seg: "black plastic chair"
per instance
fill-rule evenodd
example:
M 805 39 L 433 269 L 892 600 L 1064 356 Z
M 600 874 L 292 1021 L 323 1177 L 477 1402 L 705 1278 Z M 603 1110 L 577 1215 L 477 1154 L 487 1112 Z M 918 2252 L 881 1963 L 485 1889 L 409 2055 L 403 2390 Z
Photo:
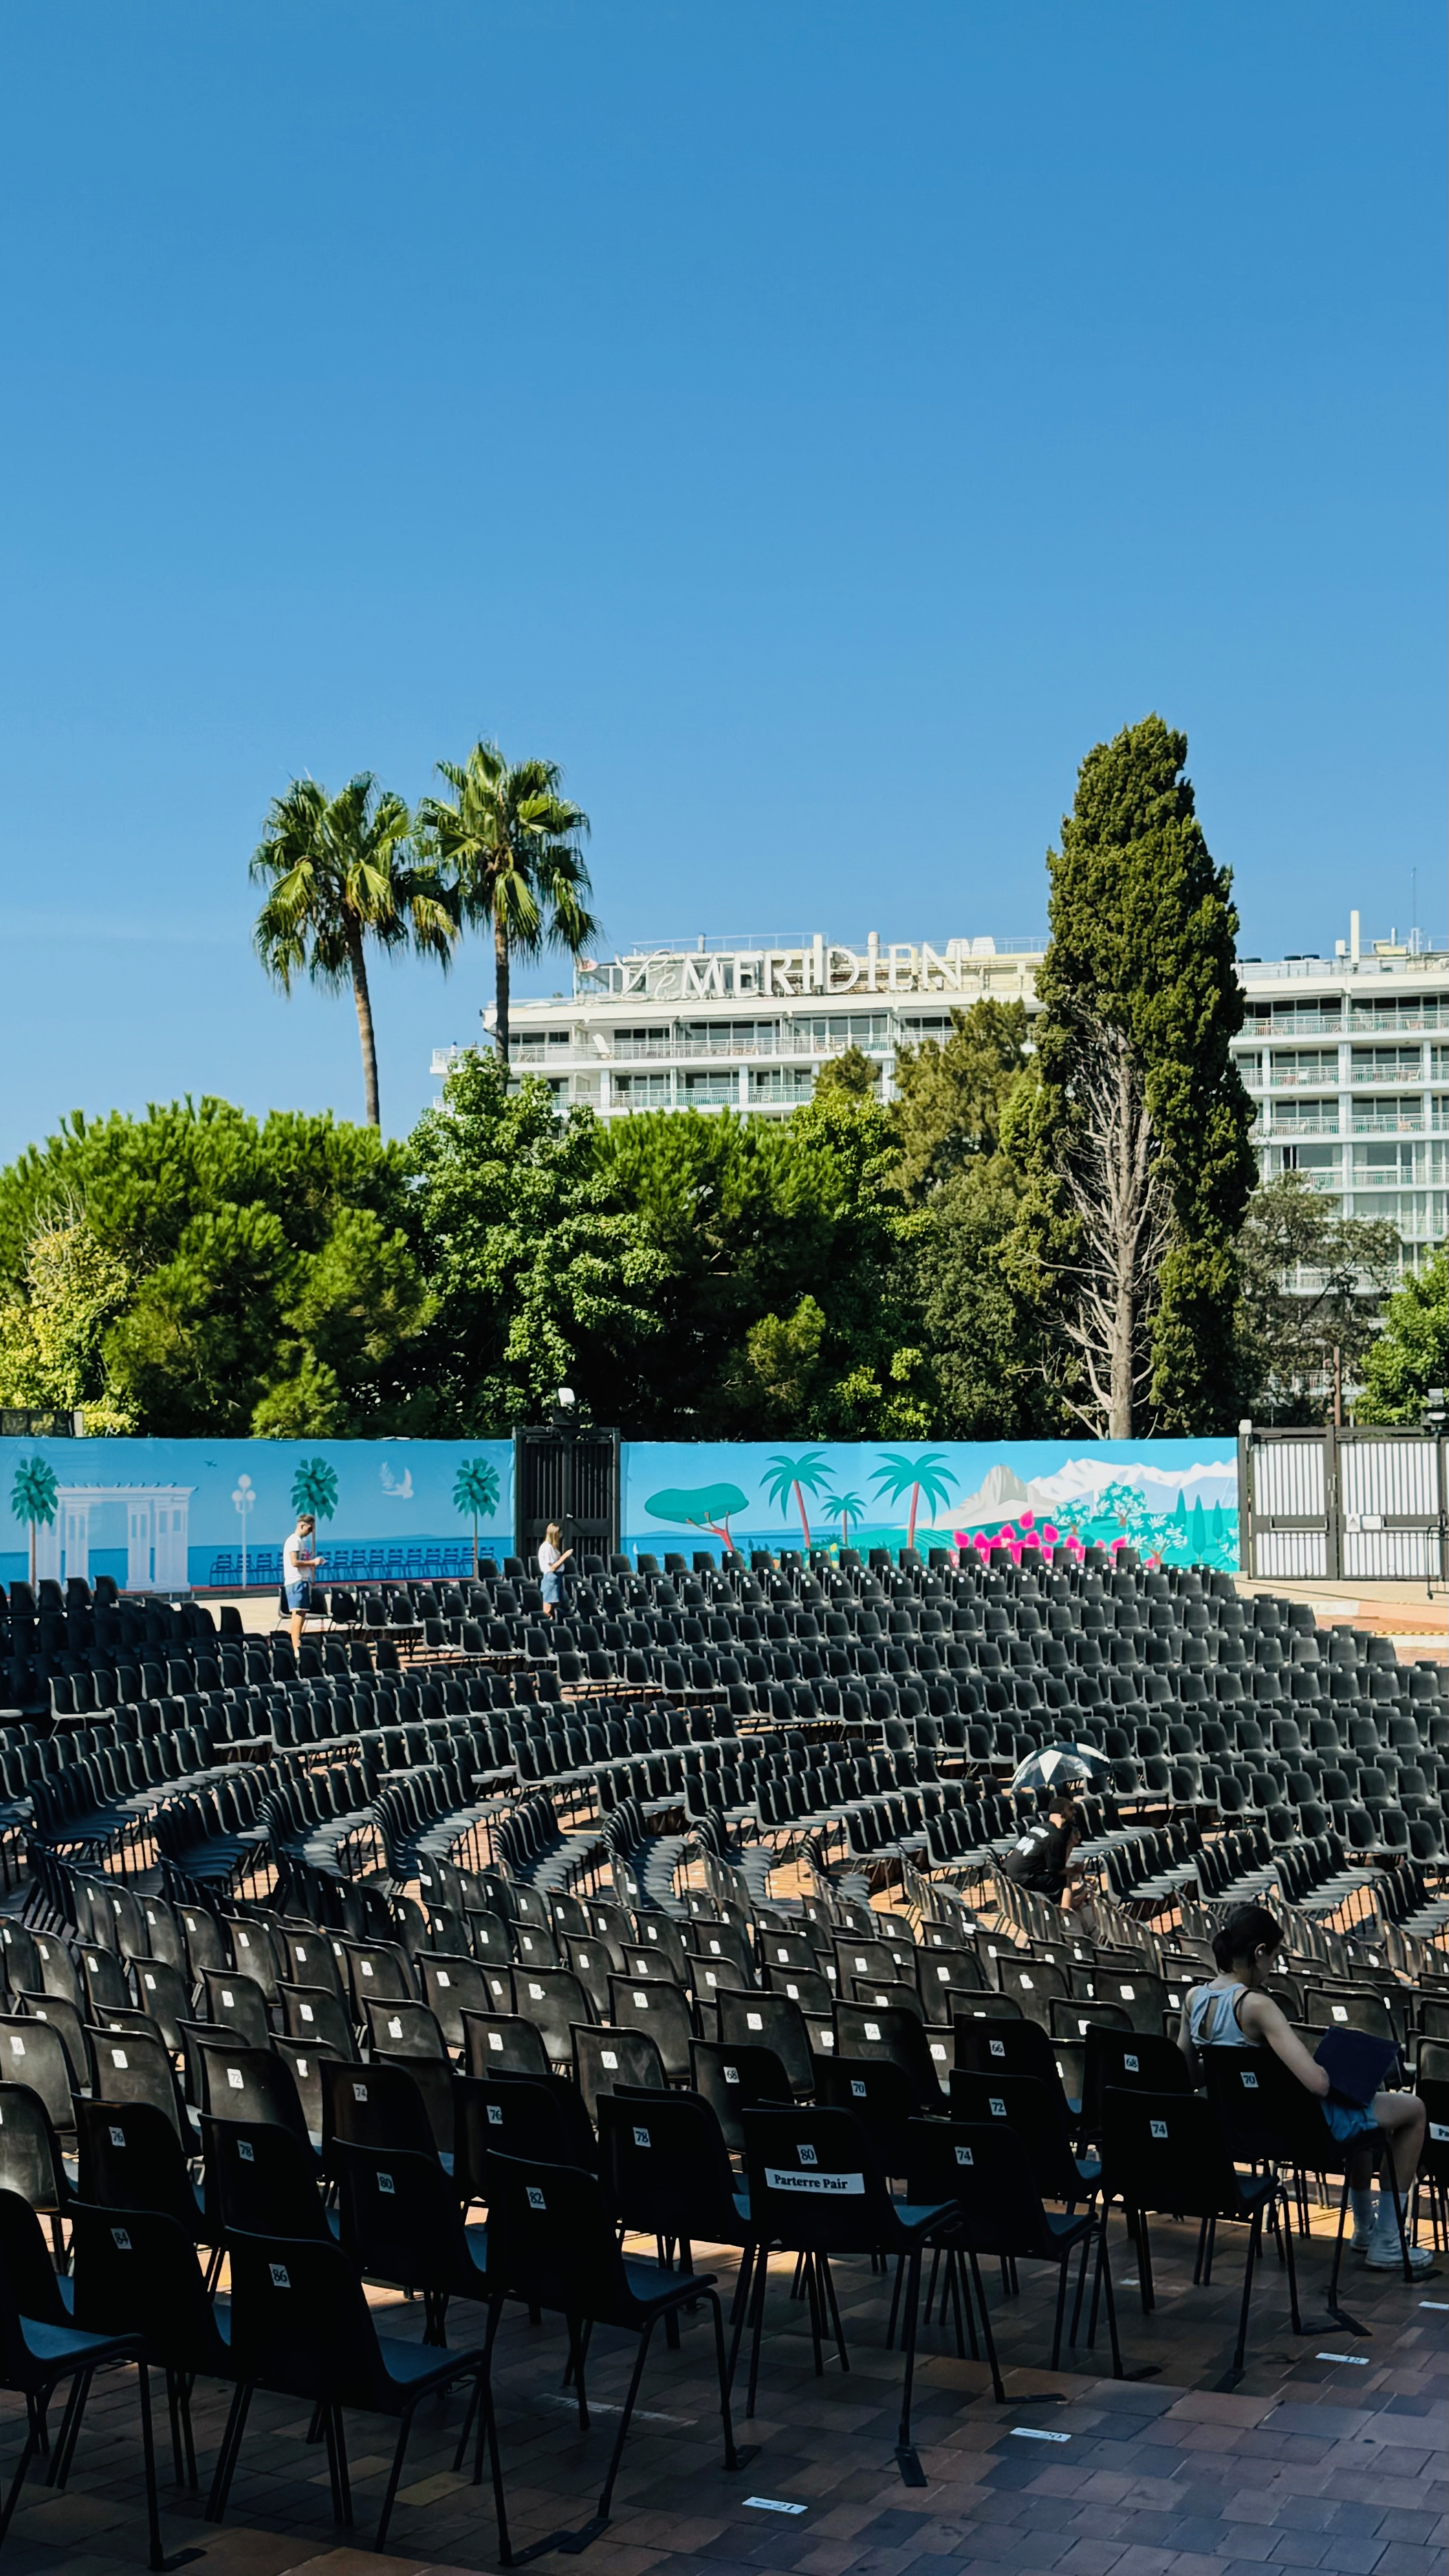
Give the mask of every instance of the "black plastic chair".
M 926 2483 L 911 2441 L 911 2409 L 921 2258 L 927 2247 L 950 2240 L 958 2216 L 952 2200 L 921 2204 L 893 2201 L 866 2130 L 849 2111 L 820 2107 L 783 2110 L 760 2108 L 743 2114 L 751 2220 L 760 2244 L 803 2255 L 817 2376 L 823 2371 L 822 2328 L 830 2324 L 843 2369 L 849 2367 L 830 2265 L 830 2255 L 851 2253 L 905 2258 L 904 2376 L 895 2458 L 906 2484 Z M 767 2259 L 757 2263 L 752 2298 L 752 2343 L 746 2414 L 754 2413 L 768 2273 Z
M 733 2438 L 722 2311 L 711 2274 L 673 2274 L 622 2255 L 599 2181 L 576 2169 L 502 2157 L 493 2160 L 489 2253 L 498 2288 L 490 2300 L 486 2357 L 490 2357 L 505 2296 L 567 2318 L 581 2430 L 588 2430 L 585 2366 L 588 2330 L 598 2324 L 636 2333 L 640 2343 L 595 2516 L 576 2533 L 553 2533 L 515 2557 L 509 2541 L 500 2452 L 485 2383 L 477 2401 L 486 2410 L 501 2565 L 512 2567 L 560 2546 L 576 2555 L 608 2525 L 612 2495 L 654 2328 L 661 2319 L 702 2298 L 712 2309 L 726 2470 L 742 2466 Z M 461 2461 L 470 2425 L 465 2421 L 457 2457 Z
M 334 2151 L 339 2142 L 438 2156 L 433 2131 L 423 2097 L 409 2070 L 372 2064 L 358 2065 L 332 2060 L 322 2067 L 322 2153 L 324 2168 L 332 2174 Z
M 1136 2235 L 1143 2311 L 1155 2306 L 1147 2213 L 1164 2211 L 1211 2222 L 1225 2217 L 1248 2227 L 1243 2293 L 1232 2370 L 1242 2370 L 1251 2294 L 1265 2211 L 1280 2213 L 1279 2239 L 1286 2261 L 1293 2333 L 1302 2334 L 1287 2193 L 1276 2172 L 1247 2177 L 1238 2174 L 1213 2105 L 1194 2094 L 1148 2094 L 1109 2087 L 1103 2096 L 1101 2265 L 1105 2260 L 1106 2224 L 1112 2201 L 1120 2198 Z
M 909 2124 L 919 2112 L 918 2087 L 912 2076 L 890 2057 L 816 2057 L 816 2099 L 823 2105 L 845 2109 L 859 2120 L 871 2139 L 884 2174 L 902 2179 L 907 2171 L 907 2137 Z
M 1080 2254 L 1082 2265 L 1070 2340 L 1075 2343 L 1087 2259 L 1094 2240 L 1098 2251 L 1098 2282 L 1105 2284 L 1114 2376 L 1122 2376 L 1113 2291 L 1105 2244 L 1105 2217 L 1091 2210 L 1079 2216 L 1046 2211 L 1024 2140 L 1002 2123 L 975 2124 L 955 2119 L 913 2122 L 907 2188 L 931 2196 L 951 2187 L 959 2208 L 955 2243 L 948 2247 L 947 2293 L 961 2294 L 960 2253 L 967 2256 L 997 2403 L 1006 2402 L 979 2265 L 982 2254 L 1012 2265 L 1021 2260 L 1046 2262 L 1059 2271 L 1050 2369 L 1059 2368 L 1068 2274 L 1073 2255 Z
M 352 2515 L 342 2417 L 345 2407 L 400 2417 L 400 2430 L 373 2546 L 380 2551 L 386 2538 L 414 2415 L 421 2402 L 467 2376 L 481 2383 L 487 2357 L 480 2347 L 448 2353 L 379 2336 L 356 2267 L 337 2245 L 237 2233 L 231 2240 L 231 2344 L 236 2386 L 206 2511 L 207 2520 L 221 2520 L 238 2458 L 252 2395 L 258 2386 L 310 2401 L 322 2412 L 336 2520 L 351 2528 Z
M 486 2226 L 465 2227 L 456 2192 L 433 2155 L 338 2141 L 332 2148 L 332 2167 L 339 2186 L 339 2242 L 364 2275 L 424 2296 L 425 2343 L 446 2345 L 446 2308 L 453 2297 L 485 2302 L 489 2294 Z
M 487 2013 L 491 2008 L 491 1997 L 483 1969 L 475 1958 L 423 1952 L 416 1955 L 413 1965 L 422 1983 L 423 1999 L 434 2015 L 447 2049 L 460 2055 L 466 2045 L 462 2016 L 467 2009 Z
M 159 2521 L 148 2376 L 139 2335 L 94 2334 L 74 2326 L 63 2300 L 37 2215 L 19 2195 L 0 2191 L 0 2383 L 26 2396 L 30 2416 L 27 2435 L 9 2493 L 0 2512 L 0 2548 L 5 2540 L 30 2465 L 42 2440 L 46 2410 L 57 2388 L 69 2382 L 70 2392 L 52 2464 L 52 2484 L 64 2484 L 94 2372 L 113 2365 L 135 2363 L 142 2435 L 150 2568 L 160 2570 L 164 2563 Z
M 780 2060 L 773 2050 L 756 2044 L 742 2047 L 728 2043 L 696 2040 L 691 2047 L 692 2085 L 712 2106 L 729 2152 L 743 2153 L 742 2112 L 763 2103 L 788 2107 L 792 2090 Z
M 50 2219 L 57 2256 L 61 2250 L 58 2223 L 70 2197 L 70 2184 L 57 2135 L 41 2096 L 25 2084 L 0 2082 L 0 2189 L 18 2194 L 38 2213 Z
M 1041 2199 L 1059 2200 L 1069 2207 L 1094 2198 L 1100 2182 L 1100 2160 L 1076 2157 L 1062 2100 L 1032 2075 L 984 2075 L 958 2069 L 951 2076 L 950 2105 L 952 2118 L 973 2125 L 1001 2124 L 1015 2133 L 1027 2158 Z
M 249 2047 L 268 2048 L 272 2037 L 265 1993 L 259 1981 L 236 1970 L 204 1970 L 202 1980 L 207 2019 L 236 2032 Z
M 320 1986 L 305 1987 L 281 1980 L 277 1981 L 286 2037 L 305 2043 L 326 2045 L 342 2058 L 356 2059 L 357 2047 L 350 2012 L 337 1992 Z
M 660 1979 L 639 1980 L 614 1976 L 610 1978 L 611 2024 L 621 2030 L 639 2029 L 657 2045 L 667 2082 L 687 2083 L 690 2072 L 690 2044 L 696 2033 L 687 1997 L 681 1989 Z
M 1342 2175 L 1338 2227 L 1327 2295 L 1329 2312 L 1355 2332 L 1358 2324 L 1339 2306 L 1338 2291 L 1348 2199 L 1347 2165 L 1351 2154 L 1369 2147 L 1392 2194 L 1403 2230 L 1403 2211 L 1393 2182 L 1393 2169 L 1381 2130 L 1341 2143 L 1329 2129 L 1320 2099 L 1307 2091 L 1268 2047 L 1209 2046 L 1199 2052 L 1206 2090 L 1231 2155 L 1243 2161 L 1267 2164 L 1274 2173 L 1293 2175 L 1303 2232 L 1307 2233 L 1306 2175 Z M 1412 2279 L 1406 2259 L 1404 2277 Z
M 465 2073 L 476 2078 L 499 2072 L 514 2072 L 547 2079 L 553 2071 L 543 2036 L 534 2024 L 513 2013 L 486 2013 L 463 2010 Z
M 94 2099 L 117 2105 L 148 2103 L 169 2120 L 179 2143 L 192 2152 L 191 2124 L 167 2052 L 158 2038 L 133 2030 L 114 2032 L 93 2030 L 90 2035 L 94 2069 Z
M 946 2045 L 941 2039 L 933 2043 L 918 2013 L 907 2008 L 838 2001 L 832 2009 L 837 2054 L 854 2059 L 886 2059 L 899 2067 L 915 2089 L 918 2110 L 938 2112 L 945 2108 L 944 2081 L 948 2073 Z
M 1177 2044 L 1164 2036 L 1092 2026 L 1086 2033 L 1080 2135 L 1083 2139 L 1100 2139 L 1106 2088 L 1150 2090 L 1159 2093 L 1189 2093 L 1193 2086 L 1186 2058 Z
M 56 2134 L 63 2142 L 75 2133 L 74 2092 L 80 2086 L 61 2034 L 50 2023 L 27 2016 L 0 2016 L 0 2069 L 7 2080 L 27 2086 L 41 2098 Z M 83 2080 L 89 2081 L 89 2067 Z
M 724 1993 L 719 2000 L 719 2040 L 732 2050 L 759 2048 L 770 2050 L 785 2073 L 792 2098 L 809 2098 L 814 2086 L 814 2060 L 810 2043 L 810 2032 L 799 2004 L 784 1995 Z
M 75 2323 L 94 2333 L 140 2336 L 146 2364 L 165 2373 L 178 2482 L 195 2489 L 197 2477 L 189 2395 L 196 2375 L 232 2380 L 228 2311 L 213 2307 L 186 2228 L 154 2207 L 76 2204 L 72 2208 Z
M 597 2168 L 598 2154 L 587 2111 L 576 2087 L 563 2079 L 504 2076 L 495 2079 L 455 2077 L 456 2145 L 454 2164 L 454 2197 L 465 2203 L 488 2198 L 486 2168 L 488 2157 L 500 2153 L 529 2160 L 571 2164 L 590 2171 Z
M 748 2195 L 738 2189 L 721 2127 L 709 2103 L 700 2094 L 671 2090 L 648 2091 L 631 2089 L 602 2099 L 599 2118 L 599 2173 L 613 2213 L 627 2233 L 653 2235 L 664 2248 L 677 2244 L 682 2270 L 691 2270 L 693 2242 L 737 2246 L 742 2256 L 736 2290 L 736 2330 L 728 2367 L 731 2381 L 747 2286 L 755 2254 Z
M 317 2165 L 316 2145 L 320 2143 L 320 2090 L 314 2143 L 312 2124 L 307 2119 L 290 2063 L 281 2049 L 251 2050 L 237 2046 L 227 2035 L 196 2032 L 193 2037 L 200 2082 L 199 2111 L 216 2119 L 274 2123 L 288 2130 Z
M 146 2211 L 170 2218 L 192 2244 L 218 2242 L 173 2126 L 164 2113 L 147 2101 L 113 2103 L 92 2101 L 78 2104 L 78 2199 L 106 2209 Z

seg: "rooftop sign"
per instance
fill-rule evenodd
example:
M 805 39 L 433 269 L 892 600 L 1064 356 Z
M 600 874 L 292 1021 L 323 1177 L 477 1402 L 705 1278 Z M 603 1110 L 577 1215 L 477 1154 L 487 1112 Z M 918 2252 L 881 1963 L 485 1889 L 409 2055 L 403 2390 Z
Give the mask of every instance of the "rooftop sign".
M 937 948 L 928 943 L 883 943 L 871 932 L 863 950 L 826 941 L 821 933 L 795 946 L 640 950 L 606 963 L 585 962 L 576 971 L 576 994 L 683 1001 L 696 1000 L 804 998 L 820 995 L 970 992 L 999 952 L 992 937 L 950 939 Z

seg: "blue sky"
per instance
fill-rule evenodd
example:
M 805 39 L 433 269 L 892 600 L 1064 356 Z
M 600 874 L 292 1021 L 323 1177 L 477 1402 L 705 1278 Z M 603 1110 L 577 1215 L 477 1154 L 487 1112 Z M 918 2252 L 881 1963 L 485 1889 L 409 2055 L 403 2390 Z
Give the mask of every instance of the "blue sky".
M 59 1114 L 213 1089 L 249 1103 L 361 1108 L 349 1002 L 270 996 L 250 955 L 247 862 L 270 796 L 303 769 L 331 784 L 366 766 L 411 798 L 479 733 L 557 758 L 595 825 L 591 857 L 608 939 L 753 930 L 904 937 L 1044 927 L 1044 858 L 1089 743 L 1154 706 L 1184 728 L 1210 842 L 1235 867 L 1248 952 L 1331 948 L 1357 902 L 1368 934 L 1407 925 L 1415 866 L 1423 926 L 1443 933 L 1442 339 L 1443 22 L 1435 5 L 1012 2 L 611 0 L 307 0 L 58 0 L 5 14 L 3 527 L 0 1154 L 49 1129 Z M 454 970 L 384 969 L 376 992 L 385 1121 L 403 1128 L 431 1095 L 430 1045 L 472 1033 L 490 977 L 476 944 Z

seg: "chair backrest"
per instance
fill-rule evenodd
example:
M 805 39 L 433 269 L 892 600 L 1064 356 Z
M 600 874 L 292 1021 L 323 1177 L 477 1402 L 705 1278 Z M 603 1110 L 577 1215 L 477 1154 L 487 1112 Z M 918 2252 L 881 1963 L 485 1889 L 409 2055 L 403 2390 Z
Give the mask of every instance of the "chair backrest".
M 447 2048 L 461 2053 L 464 2046 L 462 2015 L 465 2010 L 490 2011 L 491 1997 L 479 1960 L 465 1955 L 418 1952 L 413 1963 L 422 1987 L 423 1999 L 434 2016 Z
M 514 2072 L 546 2079 L 551 2074 L 550 2062 L 544 2039 L 536 2025 L 513 2013 L 484 2013 L 465 2008 L 462 2015 L 466 2072 L 471 2076 L 484 2076 L 498 2072 Z
M 0 2348 L 5 2366 L 4 2375 L 11 2387 L 33 2385 L 38 2375 L 20 2330 L 19 2319 L 25 2317 L 53 2327 L 67 2328 L 73 2322 L 61 2294 L 51 2252 L 36 2212 L 20 2194 L 0 2187 Z
M 177 2370 L 230 2374 L 230 2351 L 221 2336 L 196 2257 L 192 2235 L 174 2217 L 142 2204 L 90 2204 L 80 2199 L 71 2206 L 75 2327 L 92 2333 L 143 2335 L 148 2351 Z
M 1236 2177 L 1221 2125 L 1211 2103 L 1192 2093 L 1156 2094 L 1108 2086 L 1103 2095 L 1101 2148 L 1103 2196 L 1121 2198 L 1128 2209 L 1169 2210 L 1196 2217 L 1231 2213 L 1241 2204 Z
M 783 1995 L 724 1992 L 718 2000 L 720 2041 L 733 2050 L 758 2048 L 770 2051 L 784 2071 L 792 2097 L 808 2096 L 814 2089 L 814 2067 L 809 2030 L 799 2003 Z
M 448 2053 L 443 2033 L 429 2006 L 414 2000 L 393 1998 L 384 2000 L 368 1999 L 363 2005 L 364 2031 L 370 2056 L 409 2057 L 446 2062 Z
M 850 2111 L 870 2134 L 882 2170 L 889 2176 L 902 2176 L 906 2170 L 907 2126 L 919 2110 L 915 2078 L 889 2057 L 816 2056 L 816 2100 L 822 2104 Z
M 239 1971 L 207 1969 L 202 1972 L 202 1985 L 208 2019 L 238 2032 L 251 2047 L 264 2048 L 270 2046 L 271 2030 L 265 1993 L 259 1981 Z
M 36 2209 L 53 2212 L 62 2208 L 68 2196 L 59 2142 L 42 2096 L 28 2084 L 0 2080 L 0 2189 L 16 2193 Z
M 837 2053 L 849 2058 L 887 2058 L 900 2067 L 916 2088 L 918 2108 L 939 2109 L 947 2066 L 947 2043 L 928 2036 L 917 2011 L 838 2001 L 832 2009 Z
M 408 1967 L 405 1951 L 397 1944 L 349 1942 L 346 1946 L 346 1957 L 354 2016 L 360 2021 L 367 2003 L 385 2000 L 413 2001 L 416 1992 Z
M 259 1985 L 268 2001 L 275 1999 L 279 1965 L 276 1946 L 271 1927 L 258 1919 L 234 1917 L 226 1919 L 225 1924 L 237 1973 L 251 1977 Z
M 738 2242 L 742 2232 L 726 2144 L 712 2106 L 698 2093 L 631 2090 L 603 2097 L 599 2105 L 599 2165 L 601 2181 L 612 2212 L 628 2231 L 725 2243 Z
M 455 2189 L 459 2199 L 488 2198 L 485 2166 L 490 2155 L 502 2153 L 530 2160 L 578 2165 L 587 2170 L 597 2169 L 597 2151 L 588 2115 L 576 2086 L 551 2075 L 539 2078 L 507 2075 L 496 2077 L 455 2077 Z
M 1134 2028 L 1130 2011 L 1124 2005 L 1114 2002 L 1052 1996 L 1048 2008 L 1050 2033 L 1055 2037 L 1084 2041 L 1092 2027 L 1129 2032 Z
M 683 1930 L 670 1917 L 642 1912 L 637 1918 L 635 1938 L 638 1946 L 658 1958 L 656 1971 L 682 1986 L 687 1980 L 686 1945 Z
M 1449 2181 L 1449 2082 L 1442 2077 L 1427 2077 L 1420 2073 L 1415 2090 L 1424 2104 L 1426 2116 L 1426 2134 L 1420 2170 L 1435 2181 L 1442 2192 Z
M 1052 2041 L 1040 2024 L 1020 2017 L 1002 2021 L 980 2020 L 958 2012 L 953 2023 L 955 2068 L 973 2072 L 1032 2075 L 1049 2087 L 1054 2084 L 1061 2090 Z
M 734 1971 L 724 1982 L 739 1988 L 751 1988 L 756 1982 L 755 1963 L 747 1936 L 739 1926 L 723 1919 L 691 1919 L 687 1932 L 687 1951 L 697 1960 L 710 1963 L 718 1975 L 723 1970 Z
M 132 1961 L 131 1974 L 140 2008 L 154 2021 L 169 2052 L 176 2053 L 181 2048 L 180 2023 L 191 2011 L 191 1982 L 186 1972 L 162 1961 L 153 1961 L 143 1957 Z
M 1107 2087 L 1169 2093 L 1188 2093 L 1193 2089 L 1188 2064 L 1179 2047 L 1160 2032 L 1122 2031 L 1091 2024 L 1085 2034 L 1082 2123 L 1085 2134 L 1096 2139 L 1101 2134 L 1103 2094 Z
M 595 2015 L 579 1978 L 566 1968 L 520 1966 L 513 1971 L 514 2011 L 534 2024 L 541 2034 L 551 2063 L 571 2066 L 573 2053 L 572 2028 L 589 2024 Z
M 92 2031 L 91 2039 L 96 2099 L 118 2105 L 148 2102 L 168 2118 L 178 2141 L 186 2135 L 182 2108 L 168 2055 L 159 2040 L 131 2029 L 120 2033 Z
M 281 1929 L 280 1946 L 285 1965 L 284 1974 L 277 1982 L 310 1988 L 320 1985 L 328 1987 L 341 1999 L 345 1991 L 344 1969 L 330 1935 L 316 1928 L 286 1924 Z
M 916 2120 L 911 2125 L 907 2197 L 928 2203 L 952 2200 L 957 2204 L 961 2234 L 977 2253 L 1031 2255 L 1052 2253 L 1052 2232 L 1043 2209 L 1033 2160 L 1021 2136 L 1005 2123 L 976 2124 L 954 2118 L 948 2121 Z
M 81 1946 L 78 1957 L 88 2014 L 93 2021 L 97 2020 L 109 2009 L 131 2009 L 134 2000 L 118 1955 L 108 1947 L 86 1944 Z
M 489 2283 L 535 2306 L 596 2321 L 633 2324 L 636 2314 L 605 2197 L 597 2177 L 576 2168 L 496 2155 L 490 2162 L 489 2241 Z
M 860 2120 L 840 2107 L 803 2106 L 786 2110 L 758 2108 L 743 2115 L 752 2230 L 760 2242 L 779 2242 L 786 2250 L 873 2251 L 891 2236 L 891 2214 L 885 2183 L 871 2138 Z
M 599 2101 L 622 2085 L 662 2090 L 669 2082 L 658 2041 L 646 2029 L 605 2026 L 577 2026 L 574 2031 L 574 2080 L 588 2119 L 597 2122 Z
M 619 2029 L 640 2029 L 656 2042 L 667 2080 L 683 2082 L 690 2072 L 689 2048 L 695 2032 L 688 2001 L 682 1990 L 660 1979 L 638 1980 L 613 1976 L 610 1980 L 610 2018 Z
M 995 1963 L 999 1993 L 1016 1996 L 1025 2017 L 1047 2025 L 1051 1998 L 1071 1995 L 1071 1983 L 1067 1972 L 1054 1962 L 1003 1950 L 999 1948 Z
M 286 2036 L 305 2042 L 324 2044 L 342 2057 L 356 2057 L 357 2047 L 350 2012 L 334 1989 L 322 1986 L 301 1986 L 286 1980 L 277 1981 Z
M 1012 2131 L 1029 2159 L 1040 2197 L 1073 2201 L 1084 2196 L 1087 2187 L 1080 2180 L 1071 2150 L 1060 2088 L 1050 2088 L 1034 2075 L 979 2074 L 957 2068 L 951 2075 L 950 2102 L 952 2118 L 972 2126 L 1001 2126 Z
M 423 2098 L 410 2073 L 401 2067 L 326 2061 L 321 2070 L 323 2160 L 330 2171 L 333 2146 L 339 2142 L 435 2154 L 434 2136 Z
M 315 2160 L 290 2129 L 269 2121 L 226 2120 L 203 2114 L 201 2124 L 205 2165 L 205 2196 L 209 2218 L 225 2231 L 323 2238 L 331 2233 L 317 2186 Z
M 268 2121 L 288 2129 L 303 2147 L 307 2146 L 309 2129 L 313 2124 L 306 2119 L 292 2065 L 282 2049 L 256 2050 L 243 2048 L 224 2033 L 212 2039 L 204 2032 L 192 2031 L 192 2044 L 201 2077 L 199 2111 L 217 2118 L 249 2122 Z
M 693 2088 L 711 2104 L 730 2153 L 743 2151 L 742 2112 L 761 2103 L 788 2104 L 793 2096 L 786 2071 L 775 2050 L 761 2046 L 697 2040 L 691 2044 L 691 2079 Z
M 340 2245 L 365 2274 L 414 2291 L 456 2287 L 470 2262 L 456 2193 L 435 2156 L 392 2147 L 382 2148 L 338 2141 L 334 2149 L 334 2167 L 339 2189 Z
M 1143 2036 L 1161 2039 L 1164 2035 L 1164 2016 L 1168 2009 L 1168 1986 L 1166 1980 L 1154 1972 L 1134 1965 L 1130 1970 L 1113 1966 L 1104 1968 L 1099 1962 L 1091 1971 L 1093 2000 L 1117 2004 L 1128 2014 L 1132 2028 Z
M 91 2101 L 77 2104 L 79 2158 L 78 2189 L 80 2199 L 99 2206 L 152 2211 L 166 2215 L 182 2226 L 189 2238 L 195 2235 L 197 2212 L 185 2157 L 173 2123 L 152 2102 L 146 2101 Z
M 1320 2100 L 1305 2089 L 1269 2048 L 1216 2045 L 1198 2051 L 1207 2096 L 1231 2154 L 1244 2160 L 1306 2165 L 1309 2170 L 1338 2169 L 1343 2153 L 1329 2130 Z
M 232 2360 L 237 2376 L 304 2398 L 367 2408 L 391 2397 L 372 2316 L 356 2266 L 337 2244 L 237 2233 L 230 2239 Z
M 29 2022 L 43 2026 L 54 2034 L 70 2088 L 76 2092 L 90 2088 L 94 2079 L 90 2040 L 86 2024 L 76 2006 L 67 1998 L 57 1994 L 43 1993 L 19 1996 Z M 20 2054 L 12 2040 L 2 2053 L 15 2060 Z M 23 2080 L 34 2082 L 34 2075 L 26 2075 Z

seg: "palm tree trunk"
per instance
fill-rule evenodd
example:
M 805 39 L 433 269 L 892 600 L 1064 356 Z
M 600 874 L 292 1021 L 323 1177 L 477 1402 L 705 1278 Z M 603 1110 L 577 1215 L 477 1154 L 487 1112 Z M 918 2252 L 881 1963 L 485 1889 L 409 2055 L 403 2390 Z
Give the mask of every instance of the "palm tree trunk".
M 812 1544 L 803 1491 L 800 1485 L 796 1482 L 794 1490 L 803 1532 L 805 1551 L 809 1552 Z
M 375 1127 L 380 1126 L 380 1115 L 375 1038 L 363 942 L 359 932 L 349 938 L 349 956 L 357 1015 L 363 1066 L 366 1120 Z
M 509 1027 L 510 977 L 511 960 L 506 928 L 502 921 L 494 919 L 495 970 L 495 1038 L 498 1052 L 506 1068 L 509 1061 L 510 1034 Z
M 911 1488 L 911 1495 L 908 1519 L 907 1548 L 913 1551 L 915 1544 L 916 1519 L 920 1487 L 913 1484 Z

